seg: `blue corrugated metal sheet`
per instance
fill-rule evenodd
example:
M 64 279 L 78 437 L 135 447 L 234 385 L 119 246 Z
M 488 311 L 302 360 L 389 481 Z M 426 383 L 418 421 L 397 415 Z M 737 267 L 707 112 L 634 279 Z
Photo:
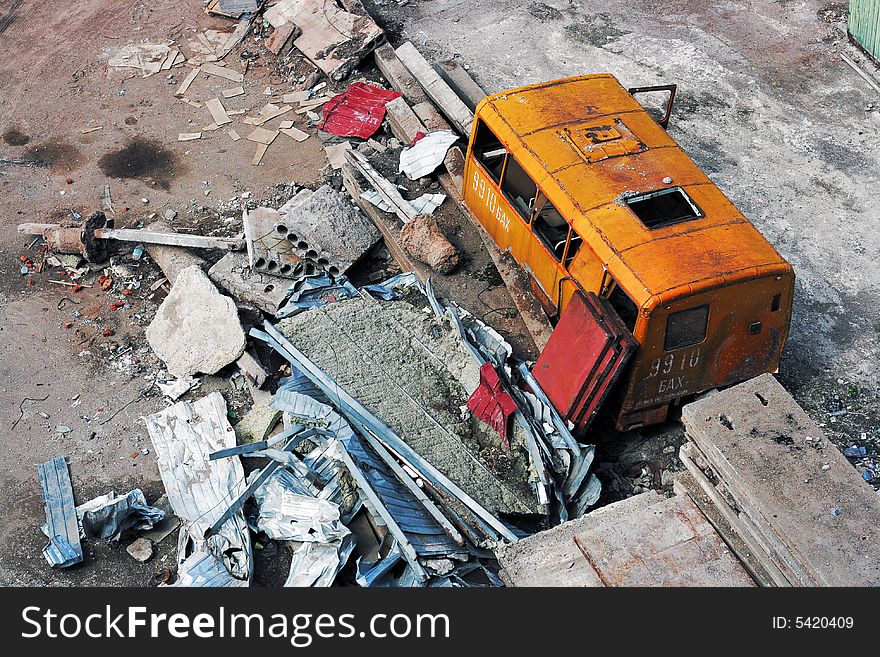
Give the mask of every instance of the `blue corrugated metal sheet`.
M 79 525 L 67 463 L 63 457 L 59 456 L 47 462 L 37 465 L 45 508 L 46 522 L 42 529 L 49 539 L 49 543 L 43 548 L 43 555 L 52 566 L 64 568 L 83 561 L 83 554 L 79 534 Z
M 874 58 L 880 61 L 880 0 L 850 0 L 848 26 L 848 30 L 852 38 Z

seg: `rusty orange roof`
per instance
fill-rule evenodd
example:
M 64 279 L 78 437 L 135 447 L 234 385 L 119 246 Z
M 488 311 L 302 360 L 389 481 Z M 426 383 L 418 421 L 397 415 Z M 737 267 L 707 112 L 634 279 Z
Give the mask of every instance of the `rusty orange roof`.
M 639 306 L 650 306 L 719 282 L 790 269 L 785 260 L 612 74 L 600 74 L 569 78 L 524 87 L 489 96 L 481 102 L 476 111 L 538 185 Z M 652 229 L 645 226 L 623 200 L 629 196 L 677 187 L 683 189 L 703 214 L 698 218 Z

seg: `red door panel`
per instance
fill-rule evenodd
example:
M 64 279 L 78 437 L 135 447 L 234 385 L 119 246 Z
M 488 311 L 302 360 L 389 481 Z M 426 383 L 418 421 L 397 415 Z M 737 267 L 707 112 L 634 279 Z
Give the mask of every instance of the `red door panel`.
M 559 413 L 574 424 L 579 434 L 587 429 L 638 346 L 636 341 L 609 304 L 592 293 L 583 294 L 577 290 L 569 302 L 533 370 L 533 374 Z

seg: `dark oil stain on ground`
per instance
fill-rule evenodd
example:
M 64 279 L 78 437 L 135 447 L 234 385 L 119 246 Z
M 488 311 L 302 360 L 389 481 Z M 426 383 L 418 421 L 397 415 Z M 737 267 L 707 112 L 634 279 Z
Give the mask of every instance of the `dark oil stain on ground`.
M 30 147 L 24 154 L 25 160 L 42 167 L 49 167 L 55 171 L 69 171 L 78 168 L 82 163 L 81 153 L 76 146 L 60 142 L 46 142 L 41 144 Z
M 18 18 L 18 11 L 24 0 L 14 0 L 6 10 L 0 16 L 0 35 Z
M 19 130 L 14 128 L 6 131 L 2 136 L 5 143 L 11 146 L 22 146 L 30 142 L 30 137 Z
M 176 155 L 158 143 L 140 138 L 135 138 L 126 144 L 123 148 L 108 153 L 101 157 L 98 163 L 101 170 L 106 176 L 113 178 L 139 179 L 154 183 L 162 189 L 169 189 L 171 180 L 178 173 L 178 164 Z

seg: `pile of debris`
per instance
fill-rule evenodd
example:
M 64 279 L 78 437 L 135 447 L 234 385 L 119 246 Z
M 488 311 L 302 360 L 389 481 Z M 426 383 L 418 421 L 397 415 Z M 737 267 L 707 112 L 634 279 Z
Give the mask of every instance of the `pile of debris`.
M 538 394 L 526 393 L 509 361 L 511 350 L 496 332 L 453 305 L 442 306 L 428 283 L 423 289 L 413 274 L 403 274 L 382 284 L 359 289 L 317 276 L 283 310 L 288 319 L 250 330 L 251 337 L 269 346 L 286 361 L 290 374 L 280 379 L 275 393 L 254 407 L 233 430 L 219 392 L 192 403 L 184 400 L 146 419 L 172 507 L 185 523 L 178 556 L 179 582 L 191 585 L 246 585 L 252 572 L 250 539 L 244 528 L 296 546 L 287 585 L 331 585 L 356 549 L 360 558 L 355 579 L 362 586 L 497 585 L 491 550 L 500 543 L 515 541 L 532 527 L 578 516 L 598 500 L 600 484 L 589 472 L 594 448 L 576 443 L 523 365 L 521 382 Z M 268 458 L 268 464 L 244 478 L 239 458 Z M 370 531 L 355 533 L 357 515 L 367 518 Z M 245 503 L 252 498 L 256 504 L 249 517 L 244 515 Z
M 242 203 L 242 235 L 184 235 L 162 221 L 137 229 L 115 229 L 109 189 L 105 189 L 104 209 L 81 221 L 21 225 L 19 231 L 42 237 L 52 258 L 73 254 L 99 267 L 109 258 L 109 241 L 134 243 L 160 267 L 166 295 L 146 328 L 147 343 L 164 365 L 154 382 L 172 405 L 145 418 L 171 509 L 181 524 L 177 555 L 177 586 L 246 586 L 253 580 L 254 550 L 274 541 L 291 549 L 288 586 L 329 586 L 335 582 L 365 586 L 499 586 L 494 549 L 541 529 L 582 516 L 598 500 L 602 487 L 591 471 L 595 448 L 576 440 L 524 363 L 514 360 L 512 347 L 492 328 L 434 291 L 429 274 L 454 271 L 460 258 L 432 213 L 459 190 L 462 154 L 456 143 L 470 128 L 471 110 L 447 112 L 449 123 L 417 88 L 422 83 L 433 100 L 448 102 L 427 63 L 411 48 L 378 47 L 376 60 L 393 90 L 359 80 L 333 96 L 316 94 L 351 74 L 364 55 L 376 48 L 381 32 L 362 10 L 344 12 L 333 1 L 283 0 L 271 4 L 262 16 L 274 29 L 267 46 L 278 51 L 292 43 L 321 73 L 300 81 L 302 88 L 277 94 L 258 113 L 239 112 L 257 146 L 255 165 L 281 132 L 298 141 L 309 136 L 286 119 L 296 102 L 326 145 L 331 168 L 340 169 L 348 197 L 329 184 L 296 190 L 276 203 Z M 232 33 L 208 30 L 186 44 L 187 58 L 175 44 L 138 44 L 111 57 L 110 66 L 139 68 L 144 77 L 181 66 L 192 67 L 175 94 L 183 101 L 208 110 L 212 121 L 202 132 L 231 127 L 233 114 L 219 97 L 200 102 L 186 96 L 200 75 L 240 84 L 220 94 L 225 99 L 241 97 L 249 60 L 242 54 L 243 72 L 221 62 L 258 24 L 262 3 L 214 0 L 205 9 L 240 21 Z M 94 522 L 75 515 L 68 476 L 64 491 L 44 487 L 52 564 L 65 567 L 83 559 L 78 535 L 92 536 Z M 239 421 L 218 391 L 195 398 L 201 375 L 224 375 L 232 365 L 243 375 L 254 403 Z M 378 284 L 355 286 L 349 276 L 383 241 L 403 273 Z M 134 491 L 124 498 L 136 514 L 131 525 L 143 533 L 163 517 Z M 132 537 L 113 526 L 100 530 L 101 537 Z M 115 503 L 113 494 L 83 507 Z M 346 41 L 338 42 L 338 26 L 346 25 Z M 384 124 L 394 138 L 375 137 Z M 180 134 L 181 141 L 201 138 L 201 133 Z M 133 553 L 150 553 L 141 542 Z M 334 48 L 326 48 L 331 26 Z

